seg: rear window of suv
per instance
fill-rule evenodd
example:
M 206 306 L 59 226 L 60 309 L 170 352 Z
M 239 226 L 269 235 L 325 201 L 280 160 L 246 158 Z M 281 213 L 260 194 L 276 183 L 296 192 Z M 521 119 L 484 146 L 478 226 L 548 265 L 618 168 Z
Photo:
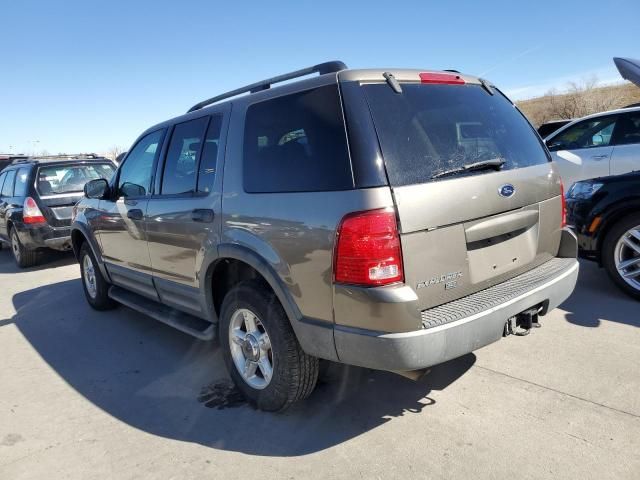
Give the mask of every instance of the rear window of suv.
M 492 96 L 481 85 L 438 85 L 402 84 L 402 94 L 397 94 L 386 84 L 363 85 L 370 106 L 379 138 L 390 183 L 394 186 L 423 183 L 435 180 L 435 176 L 443 172 L 486 160 L 499 159 L 505 161 L 502 170 L 520 168 L 545 163 L 550 160 L 536 134 L 520 112 L 497 89 Z M 466 175 L 480 174 L 489 170 L 462 173 Z
M 49 195 L 64 194 L 82 192 L 85 185 L 88 181 L 101 178 L 110 180 L 116 168 L 110 163 L 93 163 L 91 164 L 64 164 L 48 166 L 41 166 L 38 171 L 37 178 L 37 189 L 40 195 Z
M 329 85 L 256 103 L 247 108 L 243 151 L 244 163 L 244 190 L 251 193 L 329 191 L 354 188 L 344 123 L 337 85 Z

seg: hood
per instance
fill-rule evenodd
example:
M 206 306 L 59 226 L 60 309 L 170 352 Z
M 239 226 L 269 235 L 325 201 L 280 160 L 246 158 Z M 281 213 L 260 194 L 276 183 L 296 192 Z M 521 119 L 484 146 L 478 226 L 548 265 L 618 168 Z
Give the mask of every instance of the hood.
M 631 82 L 640 87 L 640 60 L 627 58 L 614 57 L 614 62 L 618 70 L 623 78 Z

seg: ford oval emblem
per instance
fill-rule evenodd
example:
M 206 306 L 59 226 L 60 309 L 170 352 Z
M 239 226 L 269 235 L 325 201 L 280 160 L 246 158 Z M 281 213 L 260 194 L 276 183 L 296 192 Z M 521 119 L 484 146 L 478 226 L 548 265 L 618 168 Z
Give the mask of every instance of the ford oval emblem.
M 498 190 L 499 195 L 507 198 L 513 196 L 515 192 L 515 187 L 511 184 L 505 184 L 501 186 L 500 186 Z

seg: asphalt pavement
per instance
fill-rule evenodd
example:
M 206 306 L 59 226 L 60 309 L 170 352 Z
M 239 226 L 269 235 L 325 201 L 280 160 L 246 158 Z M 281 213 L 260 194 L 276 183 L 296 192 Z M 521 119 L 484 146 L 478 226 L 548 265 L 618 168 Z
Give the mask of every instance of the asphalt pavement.
M 640 479 L 640 304 L 619 292 L 596 265 L 583 261 L 577 290 L 562 306 L 541 319 L 543 326 L 526 337 L 511 337 L 441 366 L 416 383 L 391 373 L 333 365 L 311 398 L 282 414 L 261 413 L 248 406 L 231 390 L 217 344 L 196 340 L 124 307 L 108 312 L 93 312 L 85 301 L 75 260 L 68 254 L 52 254 L 41 266 L 19 272 L 5 247 L 0 253 L 0 479 L 257 478 L 431 478 L 468 479 L 473 478 Z

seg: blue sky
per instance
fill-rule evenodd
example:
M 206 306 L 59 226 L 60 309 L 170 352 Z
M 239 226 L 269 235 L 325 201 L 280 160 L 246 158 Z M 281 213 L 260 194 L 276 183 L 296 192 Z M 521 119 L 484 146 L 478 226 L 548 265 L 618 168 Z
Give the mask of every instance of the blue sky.
M 153 124 L 184 112 L 197 101 L 256 80 L 331 59 L 341 59 L 351 67 L 379 67 L 454 68 L 488 77 L 514 98 L 528 98 L 596 74 L 602 82 L 620 81 L 612 61 L 612 56 L 640 57 L 640 0 L 519 2 L 515 1 L 367 1 L 224 2 L 204 1 L 39 1 L 23 0 L 2 3 L 0 49 L 0 152 L 46 150 L 51 153 L 87 151 L 105 152 L 115 144 L 128 148 L 141 131 Z

